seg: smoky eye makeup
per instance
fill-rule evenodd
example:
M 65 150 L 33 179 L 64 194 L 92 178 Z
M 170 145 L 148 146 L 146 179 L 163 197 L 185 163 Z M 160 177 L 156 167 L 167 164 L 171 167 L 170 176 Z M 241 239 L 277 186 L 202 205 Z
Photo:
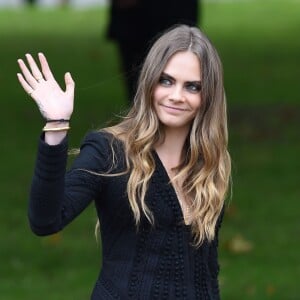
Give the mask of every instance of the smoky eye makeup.
M 198 93 L 200 92 L 202 87 L 201 82 L 202 81 L 187 81 L 186 83 L 185 81 L 184 88 L 188 91 L 194 93 Z M 168 87 L 169 86 L 176 82 L 175 78 L 165 73 L 162 73 L 160 77 L 158 82 L 160 85 Z
M 166 86 L 168 86 L 172 84 L 174 80 L 169 76 L 168 75 L 163 73 L 160 77 L 159 80 L 159 84 Z
M 188 91 L 195 93 L 197 93 L 201 91 L 202 86 L 200 81 L 196 81 L 194 82 L 187 82 L 185 86 Z

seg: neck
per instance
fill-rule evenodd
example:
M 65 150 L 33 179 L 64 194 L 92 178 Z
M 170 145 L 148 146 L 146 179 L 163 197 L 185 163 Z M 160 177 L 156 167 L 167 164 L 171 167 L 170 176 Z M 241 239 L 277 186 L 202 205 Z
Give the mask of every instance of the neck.
M 184 153 L 183 154 L 183 149 L 188 133 L 188 129 L 184 128 L 165 128 L 164 133 L 164 140 L 159 142 L 155 147 L 157 153 L 167 169 L 171 169 L 178 166 L 182 161 Z

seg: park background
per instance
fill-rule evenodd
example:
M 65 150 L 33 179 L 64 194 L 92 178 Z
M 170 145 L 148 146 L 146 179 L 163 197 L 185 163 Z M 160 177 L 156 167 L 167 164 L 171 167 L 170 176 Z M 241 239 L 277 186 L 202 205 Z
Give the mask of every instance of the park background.
M 263 299 L 293 300 L 300 299 L 300 226 L 299 222 L 300 202 L 299 160 L 300 148 L 300 84 L 300 1 L 293 0 L 211 1 L 202 1 L 201 25 L 219 51 L 224 67 L 228 107 L 230 139 L 229 146 L 233 161 L 232 194 L 221 232 L 219 252 L 221 269 L 220 276 L 221 293 L 224 300 Z M 101 265 L 101 244 L 97 244 L 94 235 L 96 216 L 92 205 L 62 233 L 43 238 L 34 236 L 30 231 L 26 215 L 29 187 L 34 164 L 37 142 L 43 122 L 33 102 L 23 91 L 17 81 L 16 74 L 18 70 L 16 60 L 28 52 L 35 54 L 41 50 L 46 54 L 56 77 L 61 84 L 65 71 L 71 72 L 76 82 L 75 110 L 71 125 L 70 140 L 71 147 L 77 147 L 88 130 L 103 126 L 126 108 L 125 89 L 119 67 L 119 59 L 115 44 L 105 38 L 108 19 L 108 6 L 103 6 L 86 9 L 26 7 L 18 9 L 0 8 L 0 99 L 1 165 L 0 182 L 1 186 L 0 215 L 0 299 L 8 300 L 17 299 L 88 299 Z

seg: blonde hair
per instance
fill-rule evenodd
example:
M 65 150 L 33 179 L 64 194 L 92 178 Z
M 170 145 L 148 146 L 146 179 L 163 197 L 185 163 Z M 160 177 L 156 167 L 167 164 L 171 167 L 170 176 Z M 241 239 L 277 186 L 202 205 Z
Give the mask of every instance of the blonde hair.
M 195 244 L 197 246 L 201 245 L 206 238 L 210 241 L 214 239 L 217 220 L 224 205 L 224 201 L 228 187 L 231 169 L 230 157 L 227 148 L 227 127 L 226 104 L 223 82 L 223 72 L 221 62 L 215 49 L 209 40 L 198 28 L 180 25 L 166 32 L 156 41 L 146 57 L 139 79 L 137 91 L 133 105 L 126 117 L 117 125 L 103 129 L 122 141 L 124 146 L 127 168 L 125 172 L 129 172 L 129 179 L 127 185 L 127 192 L 130 205 L 137 226 L 140 222 L 143 213 L 153 225 L 155 220 L 151 211 L 145 201 L 145 197 L 150 179 L 155 169 L 155 162 L 151 152 L 158 141 L 162 139 L 164 134 L 153 106 L 152 99 L 153 91 L 169 59 L 176 53 L 182 51 L 191 51 L 197 56 L 200 62 L 202 79 L 201 97 L 202 101 L 201 107 L 192 124 L 186 143 L 186 157 L 182 165 L 178 167 L 177 179 L 183 179 L 182 191 L 192 199 L 191 208 L 191 226 Z

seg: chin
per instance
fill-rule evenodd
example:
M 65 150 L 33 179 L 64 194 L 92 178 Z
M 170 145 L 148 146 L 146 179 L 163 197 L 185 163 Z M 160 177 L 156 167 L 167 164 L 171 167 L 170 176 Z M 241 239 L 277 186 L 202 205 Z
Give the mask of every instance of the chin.
M 191 122 L 186 123 L 184 122 L 164 121 L 166 122 L 161 122 L 162 126 L 168 128 L 176 129 L 180 130 L 178 129 L 183 129 L 190 128 L 191 124 Z

